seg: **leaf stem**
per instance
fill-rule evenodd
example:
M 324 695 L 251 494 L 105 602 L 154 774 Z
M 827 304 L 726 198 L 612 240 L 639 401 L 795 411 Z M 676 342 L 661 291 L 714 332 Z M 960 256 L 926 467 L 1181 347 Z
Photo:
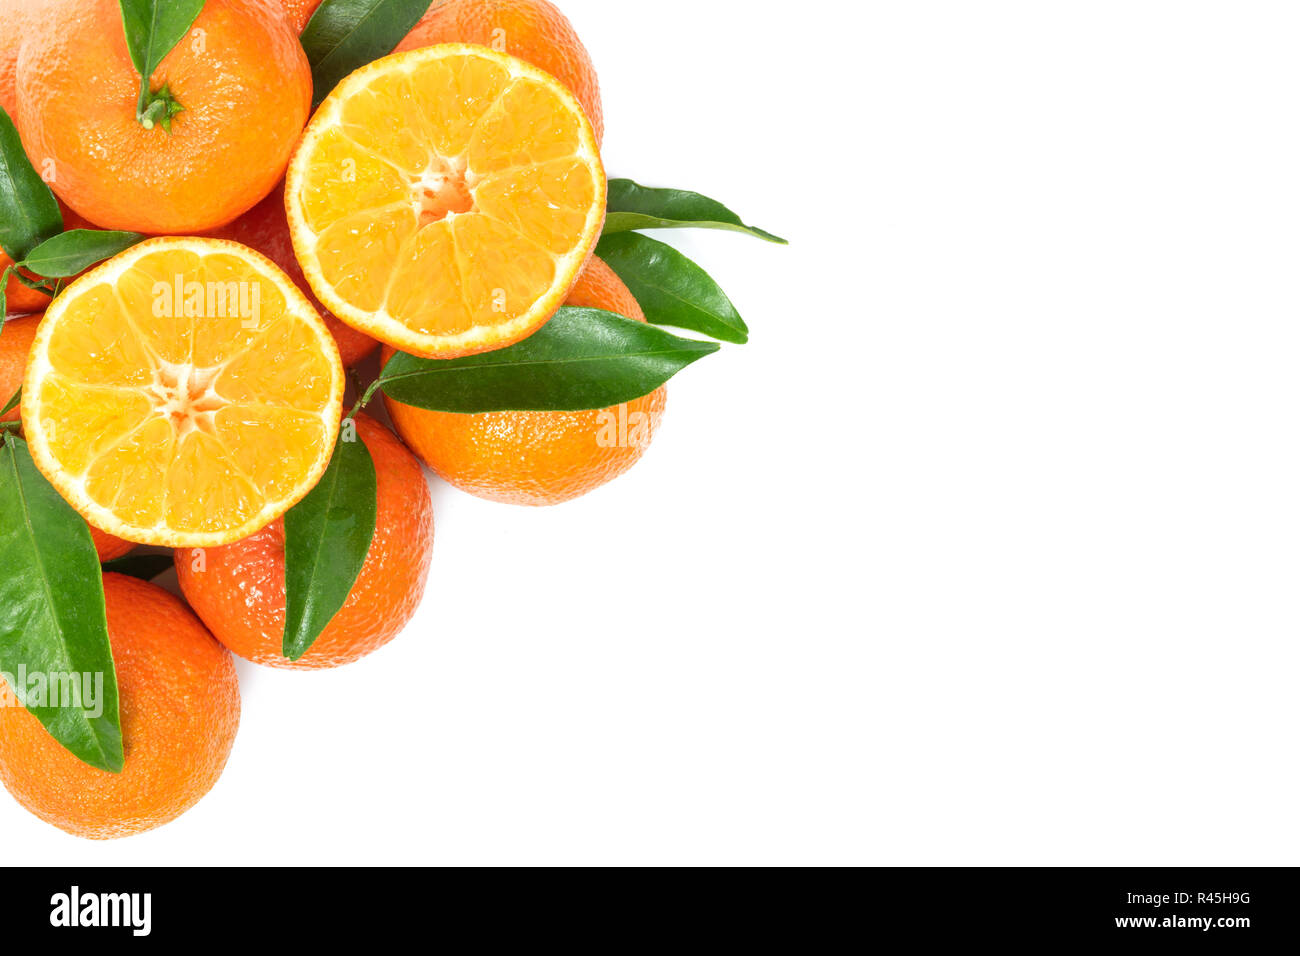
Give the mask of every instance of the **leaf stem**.
M 347 417 L 347 419 L 355 419 L 356 415 L 372 400 L 376 392 L 380 389 L 384 382 L 382 371 L 380 376 L 375 379 L 358 400 Z

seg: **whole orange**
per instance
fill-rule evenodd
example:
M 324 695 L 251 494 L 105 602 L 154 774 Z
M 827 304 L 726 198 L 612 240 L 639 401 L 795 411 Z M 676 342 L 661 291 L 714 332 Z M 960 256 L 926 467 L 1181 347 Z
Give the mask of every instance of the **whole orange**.
M 266 196 L 281 178 L 310 112 L 312 93 L 311 69 L 295 33 L 272 0 L 207 0 L 189 35 L 167 55 L 149 83 L 154 94 L 167 87 L 183 109 L 171 122 L 170 133 L 159 122 L 148 129 L 136 116 L 141 83 L 130 59 L 118 0 L 86 0 L 54 4 L 29 23 L 17 66 L 18 125 L 25 148 L 57 194 L 82 215 L 102 227 L 154 234 L 192 234 L 228 224 Z
M 16 121 L 17 98 L 16 89 L 16 73 L 18 56 L 22 44 L 28 33 L 28 24 L 43 14 L 44 9 L 52 0 L 0 0 L 0 106 Z
M 0 332 L 0 407 L 6 404 L 23 383 L 29 352 L 42 315 L 38 315 L 8 318 Z M 18 405 L 12 411 L 0 417 L 0 421 L 16 421 L 20 420 L 19 409 Z
M 7 402 L 22 384 L 29 351 L 42 315 L 32 315 L 7 319 L 0 334 L 0 406 Z M 91 532 L 100 561 L 108 561 L 123 556 L 133 550 L 135 545 L 91 526 Z M 21 404 L 8 413 L 0 417 L 0 421 L 19 421 Z
M 284 186 L 282 182 L 260 203 L 229 225 L 209 233 L 211 237 L 239 242 L 260 252 L 279 266 L 307 297 L 320 314 L 338 346 L 344 366 L 349 368 L 360 362 L 379 345 L 376 340 L 350 327 L 332 315 L 315 297 L 294 253 L 284 200 Z
M 35 717 L 19 706 L 0 707 L 0 780 L 23 806 L 40 818 L 74 835 L 94 839 L 122 837 L 149 830 L 171 821 L 197 803 L 217 782 L 231 751 L 239 722 L 240 704 L 237 677 L 231 657 L 178 598 L 153 585 L 119 575 L 104 575 L 108 628 L 117 677 L 125 764 L 119 775 L 89 767 L 62 747 Z
M 472 43 L 520 58 L 549 73 L 571 90 L 585 109 L 594 129 L 598 145 L 602 141 L 604 132 L 602 103 L 597 75 L 590 56 L 568 19 L 548 0 L 452 0 L 440 4 L 436 2 L 393 52 L 403 52 L 442 43 Z
M 474 414 L 435 412 L 402 404 L 385 396 L 386 407 L 402 439 L 446 481 L 476 496 L 506 503 L 537 506 L 557 504 L 584 495 L 628 470 L 641 457 L 661 419 L 666 403 L 666 387 L 661 387 L 649 395 L 608 409 L 570 412 L 509 411 Z M 644 322 L 644 313 L 624 283 L 604 262 L 593 256 L 570 293 L 567 305 L 604 309 Z M 393 352 L 385 349 L 385 362 Z
M 385 426 L 363 414 L 356 419 L 357 434 L 373 458 L 378 482 L 378 511 L 374 539 L 362 569 L 345 603 L 308 652 L 295 663 L 282 656 L 282 639 L 285 617 L 285 565 L 283 520 L 278 520 L 259 533 L 230 545 L 203 550 L 178 549 L 175 564 L 183 594 L 214 634 L 231 651 L 258 664 L 295 669 L 321 669 L 353 662 L 387 644 L 404 628 L 418 606 L 424 590 L 432 552 L 433 522 L 432 507 L 424 474 L 418 461 Z

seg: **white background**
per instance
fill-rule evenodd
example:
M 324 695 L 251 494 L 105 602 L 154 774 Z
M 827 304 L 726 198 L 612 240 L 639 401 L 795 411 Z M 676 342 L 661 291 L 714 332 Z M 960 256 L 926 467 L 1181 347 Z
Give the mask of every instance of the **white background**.
M 794 243 L 785 249 L 731 234 L 658 234 L 692 254 L 724 284 L 752 327 L 752 345 L 726 348 L 673 380 L 664 430 L 635 471 L 584 500 L 551 510 L 485 504 L 433 482 L 438 531 L 428 597 L 414 625 L 387 649 L 338 672 L 302 675 L 241 667 L 244 724 L 219 786 L 180 821 L 140 837 L 99 845 L 68 838 L 0 798 L 7 859 L 28 863 L 833 864 L 1294 864 L 1297 860 L 1297 578 L 1300 573 L 1300 294 L 1295 277 L 1300 244 L 1300 10 L 1281 2 L 750 2 L 659 0 L 642 11 L 600 0 L 562 0 L 602 73 L 610 174 L 704 191 Z

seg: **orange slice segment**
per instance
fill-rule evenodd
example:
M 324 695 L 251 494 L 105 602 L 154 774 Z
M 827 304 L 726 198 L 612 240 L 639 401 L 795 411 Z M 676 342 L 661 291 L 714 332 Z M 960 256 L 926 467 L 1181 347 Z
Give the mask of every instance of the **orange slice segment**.
M 535 332 L 559 309 L 597 242 L 605 217 L 606 179 L 593 130 L 581 105 L 556 79 L 521 60 L 477 46 L 450 43 L 383 58 L 352 74 L 326 99 L 307 130 L 288 172 L 286 202 L 295 251 L 317 297 L 345 323 L 394 347 L 424 357 L 447 358 L 502 348 Z
M 143 242 L 77 280 L 51 304 L 36 332 L 24 382 L 23 426 L 35 464 L 74 508 L 97 528 L 134 542 L 175 547 L 216 547 L 251 535 L 288 510 L 315 485 L 328 464 L 338 434 L 345 381 L 341 361 L 332 337 L 308 300 L 274 264 L 245 246 L 213 239 L 165 238 Z

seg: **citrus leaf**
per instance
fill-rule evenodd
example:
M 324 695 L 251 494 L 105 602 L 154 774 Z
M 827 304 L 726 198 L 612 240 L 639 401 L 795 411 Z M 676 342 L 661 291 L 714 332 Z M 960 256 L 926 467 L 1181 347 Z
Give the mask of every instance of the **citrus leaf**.
M 605 408 L 648 395 L 683 368 L 720 348 L 717 344 L 679 338 L 652 326 L 601 310 L 563 307 L 537 332 L 521 342 L 501 350 L 450 360 L 427 360 L 399 352 L 385 366 L 378 381 L 385 393 L 399 402 L 431 410 L 466 413 L 512 410 L 577 410 Z
M 61 278 L 75 276 L 92 266 L 115 256 L 145 239 L 144 235 L 132 232 L 74 229 L 57 235 L 43 242 L 28 255 L 21 265 L 33 273 L 48 278 Z
M 597 246 L 596 255 L 608 264 L 633 293 L 650 323 L 695 331 L 726 342 L 745 344 L 748 340 L 748 328 L 730 300 L 714 280 L 699 266 L 673 247 L 637 233 L 605 235 Z
M 116 573 L 146 581 L 151 581 L 174 566 L 174 554 L 139 554 L 129 555 L 106 562 L 102 566 L 103 573 Z
M 100 567 L 88 526 L 37 470 L 23 441 L 10 434 L 0 448 L 0 665 L 12 694 L 27 689 L 25 704 L 56 740 L 81 760 L 99 769 L 120 773 L 124 763 L 115 671 L 109 641 Z M 42 674 L 47 685 L 40 701 L 31 696 L 40 689 L 32 680 Z
M 304 656 L 347 600 L 369 552 L 377 520 L 377 477 L 373 461 L 364 443 L 356 436 L 354 423 L 345 421 L 328 469 L 313 490 L 286 514 L 284 522 L 286 612 L 282 651 L 285 657 L 295 661 Z
M 340 81 L 359 68 L 392 52 L 430 8 L 432 0 L 324 0 L 300 36 L 312 68 L 314 91 L 313 109 L 323 101 Z
M 0 247 L 13 261 L 20 261 L 41 242 L 61 232 L 63 228 L 62 216 L 53 193 L 33 167 L 24 150 L 17 130 L 7 112 L 0 107 Z
M 644 187 L 629 179 L 612 179 L 608 185 L 608 211 L 604 231 L 606 235 L 644 229 L 673 228 L 704 228 L 737 231 L 774 243 L 788 244 L 786 240 L 760 229 L 744 224 L 737 214 L 718 202 L 695 192 L 673 189 Z
M 20 404 L 22 390 L 21 386 L 10 398 L 0 410 L 0 416 L 6 415 Z
M 163 60 L 187 34 L 204 7 L 205 0 L 119 0 L 129 55 L 136 70 L 147 84 Z

